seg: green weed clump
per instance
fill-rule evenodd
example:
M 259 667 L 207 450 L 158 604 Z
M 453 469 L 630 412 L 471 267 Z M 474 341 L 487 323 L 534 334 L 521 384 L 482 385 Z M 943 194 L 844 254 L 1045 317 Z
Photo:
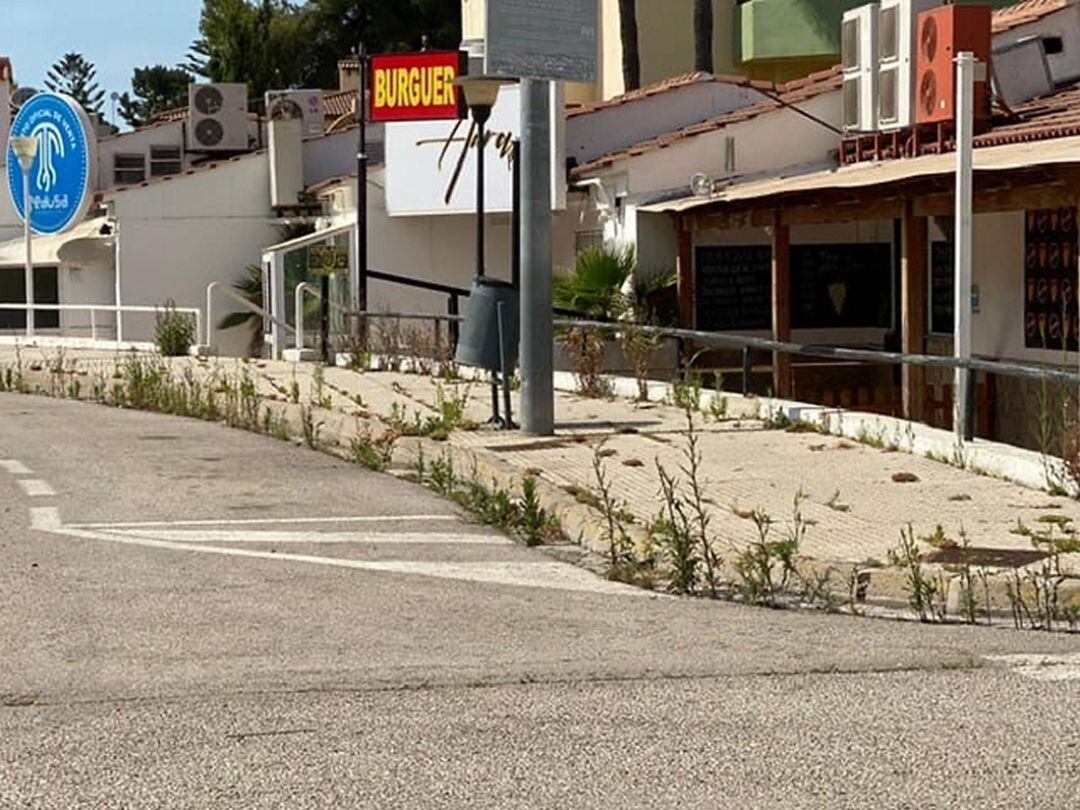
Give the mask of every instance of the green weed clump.
M 170 298 L 161 310 L 156 313 L 155 336 L 155 343 L 160 353 L 167 357 L 175 357 L 186 356 L 196 340 L 196 320 L 191 314 L 178 312 L 174 301 Z

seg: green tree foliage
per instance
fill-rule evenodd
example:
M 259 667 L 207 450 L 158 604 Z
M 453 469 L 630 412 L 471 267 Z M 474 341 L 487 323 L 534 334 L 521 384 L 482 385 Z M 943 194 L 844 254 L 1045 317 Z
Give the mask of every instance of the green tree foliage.
M 96 80 L 96 67 L 81 54 L 73 52 L 66 54 L 49 69 L 44 84 L 49 91 L 65 93 L 75 99 L 88 111 L 100 113 L 105 92 L 99 86 Z
M 154 115 L 165 110 L 187 105 L 188 85 L 195 79 L 190 73 L 180 68 L 172 68 L 162 65 L 135 68 L 132 81 L 132 93 L 123 93 L 119 100 L 119 113 L 131 127 L 143 126 L 151 121 Z
M 311 27 L 313 18 L 307 9 L 282 0 L 204 0 L 199 27 L 201 38 L 193 43 L 185 68 L 213 82 L 247 82 L 251 98 L 261 98 L 265 90 L 302 85 L 313 35 Z
M 265 90 L 299 86 L 333 88 L 337 86 L 337 62 L 356 50 L 362 38 L 371 53 L 420 49 L 425 42 L 431 48 L 457 48 L 460 42 L 460 4 L 455 0 L 307 0 L 304 4 L 279 0 L 204 0 L 199 29 L 201 37 L 192 44 L 184 69 L 213 82 L 248 82 L 251 97 L 260 98 Z

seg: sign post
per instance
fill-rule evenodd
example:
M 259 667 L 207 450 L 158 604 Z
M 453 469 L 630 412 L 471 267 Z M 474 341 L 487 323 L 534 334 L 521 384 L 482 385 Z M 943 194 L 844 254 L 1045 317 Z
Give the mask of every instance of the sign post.
M 523 432 L 535 435 L 554 434 L 553 340 L 551 232 L 551 144 L 550 105 L 552 80 L 592 82 L 596 79 L 597 47 L 597 3 L 593 0 L 487 0 L 486 74 L 522 77 L 521 140 L 521 320 L 520 361 L 522 381 L 521 419 Z

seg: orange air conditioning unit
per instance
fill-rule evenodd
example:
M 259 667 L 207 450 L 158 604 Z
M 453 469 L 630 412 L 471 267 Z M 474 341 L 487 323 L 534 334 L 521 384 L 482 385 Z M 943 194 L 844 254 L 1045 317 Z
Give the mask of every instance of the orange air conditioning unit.
M 988 78 L 990 74 L 991 34 L 991 8 L 983 5 L 946 5 L 925 11 L 918 16 L 916 35 L 916 67 L 915 96 L 916 120 L 917 124 L 929 124 L 951 122 L 956 118 L 956 55 L 966 51 L 972 52 L 976 60 L 986 66 L 980 74 L 983 78 L 975 82 L 975 126 L 977 130 L 985 127 L 990 117 L 990 99 Z

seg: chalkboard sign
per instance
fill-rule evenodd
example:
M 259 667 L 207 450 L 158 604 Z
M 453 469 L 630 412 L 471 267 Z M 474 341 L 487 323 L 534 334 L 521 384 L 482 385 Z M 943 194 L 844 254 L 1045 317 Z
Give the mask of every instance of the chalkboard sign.
M 696 250 L 696 286 L 695 290 L 696 328 L 705 331 L 765 330 L 771 329 L 771 248 L 767 246 L 701 246 Z
M 931 317 L 930 332 L 934 334 L 952 335 L 954 330 L 955 273 L 954 262 L 954 244 L 950 241 L 936 241 L 931 244 Z
M 890 328 L 892 324 L 892 244 L 886 243 L 793 245 L 791 249 L 792 297 L 792 328 Z
M 1062 349 L 1077 350 L 1080 330 L 1077 314 L 1077 232 L 1076 209 L 1072 208 L 1027 210 L 1025 220 L 1025 346 L 1029 348 Z

